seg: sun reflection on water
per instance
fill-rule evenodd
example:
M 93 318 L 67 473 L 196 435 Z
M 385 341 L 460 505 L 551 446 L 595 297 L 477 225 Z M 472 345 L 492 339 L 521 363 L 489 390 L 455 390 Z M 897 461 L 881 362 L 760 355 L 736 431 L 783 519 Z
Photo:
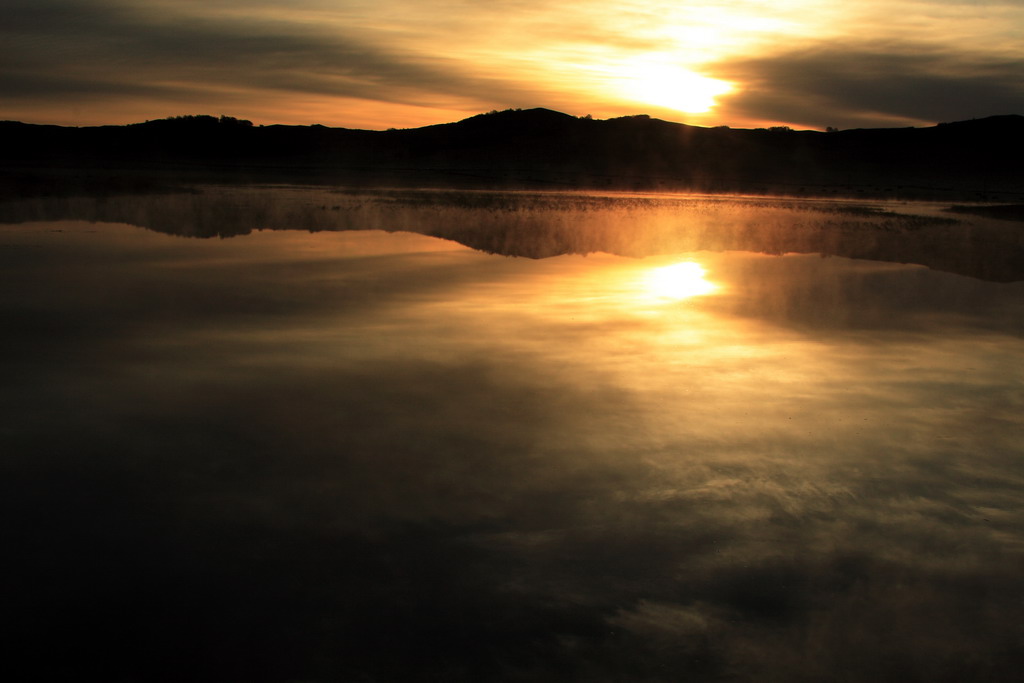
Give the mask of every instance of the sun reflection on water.
M 706 271 L 699 263 L 688 261 L 652 269 L 646 273 L 646 288 L 653 295 L 657 297 L 678 300 L 711 293 L 717 289 L 716 285 L 706 279 Z

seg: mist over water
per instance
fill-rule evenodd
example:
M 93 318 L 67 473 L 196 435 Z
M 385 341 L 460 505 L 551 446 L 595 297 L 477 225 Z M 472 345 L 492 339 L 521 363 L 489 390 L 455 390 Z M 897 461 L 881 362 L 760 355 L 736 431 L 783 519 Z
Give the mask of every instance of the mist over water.
M 3 638 L 38 680 L 469 681 L 1015 681 L 1024 662 L 1022 643 L 1024 295 L 1014 223 L 945 213 L 936 205 L 786 205 L 750 199 L 727 201 L 608 197 L 503 199 L 477 192 L 442 201 L 434 194 L 337 194 L 314 203 L 309 190 L 281 188 L 242 202 L 237 194 L 35 200 L 0 207 L 0 228 L 2 335 L 0 415 L 6 601 Z M 790 252 L 795 244 L 900 252 L 885 260 Z M 960 248 L 982 235 L 1003 235 L 999 262 Z M 132 225 L 181 234 L 247 234 L 230 239 L 185 239 Z
M 635 257 L 705 250 L 716 251 L 741 250 L 774 254 L 807 253 L 916 264 L 986 280 L 1017 281 L 1024 278 L 1024 234 L 1019 228 L 1021 206 L 958 206 L 921 202 L 620 193 L 459 191 L 448 190 L 331 189 L 295 186 L 206 186 L 185 192 L 172 186 L 160 194 L 31 196 L 0 202 L 0 222 L 82 220 L 131 224 L 166 233 L 194 237 L 231 237 L 265 229 L 282 230 L 339 231 L 376 229 L 413 232 L 452 240 L 489 253 L 535 258 L 604 252 Z

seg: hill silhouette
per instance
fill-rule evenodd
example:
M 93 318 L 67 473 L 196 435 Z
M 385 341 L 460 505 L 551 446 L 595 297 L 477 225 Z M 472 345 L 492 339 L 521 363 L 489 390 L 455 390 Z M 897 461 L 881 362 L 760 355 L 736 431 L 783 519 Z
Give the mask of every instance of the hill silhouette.
M 696 191 L 1008 200 L 1024 197 L 1024 116 L 1006 115 L 921 128 L 796 131 L 783 127 L 764 129 L 708 128 L 660 120 L 642 115 L 595 121 L 541 108 L 481 114 L 456 122 L 411 129 L 376 131 L 314 126 L 256 125 L 233 117 L 185 116 L 122 126 L 66 127 L 0 121 L 0 168 L 20 192 L 55 178 L 74 177 L 74 183 L 142 183 L 169 180 L 193 181 L 322 182 L 356 185 Z

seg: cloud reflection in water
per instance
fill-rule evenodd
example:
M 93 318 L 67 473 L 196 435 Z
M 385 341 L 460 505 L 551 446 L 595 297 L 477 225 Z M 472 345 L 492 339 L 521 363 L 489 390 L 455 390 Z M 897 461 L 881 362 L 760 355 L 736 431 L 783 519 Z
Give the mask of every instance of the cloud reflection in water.
M 1013 680 L 1021 663 L 1021 434 L 1024 399 L 1024 285 L 987 283 L 919 268 L 831 257 L 692 254 L 722 286 L 717 295 L 645 302 L 645 276 L 682 257 L 566 256 L 537 261 L 486 255 L 421 236 L 378 233 L 260 233 L 229 241 L 192 241 L 100 224 L 4 226 L 2 310 L 13 324 L 4 331 L 0 425 L 7 445 L 0 477 L 13 596 L 5 636 L 49 678 L 75 674 L 132 680 L 764 680 Z

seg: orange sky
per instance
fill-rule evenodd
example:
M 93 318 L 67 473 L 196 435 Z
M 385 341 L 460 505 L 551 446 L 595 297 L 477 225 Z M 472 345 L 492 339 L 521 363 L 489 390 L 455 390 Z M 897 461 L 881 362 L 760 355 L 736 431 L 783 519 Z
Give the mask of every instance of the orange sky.
M 659 0 L 583 0 L 555 5 L 545 0 L 375 0 L 298 0 L 289 4 L 258 0 L 7 0 L 1 34 L 6 56 L 0 63 L 0 118 L 69 125 L 124 123 L 181 114 L 231 115 L 261 123 L 296 123 L 368 128 L 411 127 L 456 120 L 491 109 L 543 107 L 600 118 L 645 113 L 659 118 L 696 124 L 741 126 L 788 125 L 800 128 L 921 125 L 997 114 L 1024 113 L 1024 3 L 1008 0 L 864 0 L 856 3 L 813 0 L 674 2 Z

